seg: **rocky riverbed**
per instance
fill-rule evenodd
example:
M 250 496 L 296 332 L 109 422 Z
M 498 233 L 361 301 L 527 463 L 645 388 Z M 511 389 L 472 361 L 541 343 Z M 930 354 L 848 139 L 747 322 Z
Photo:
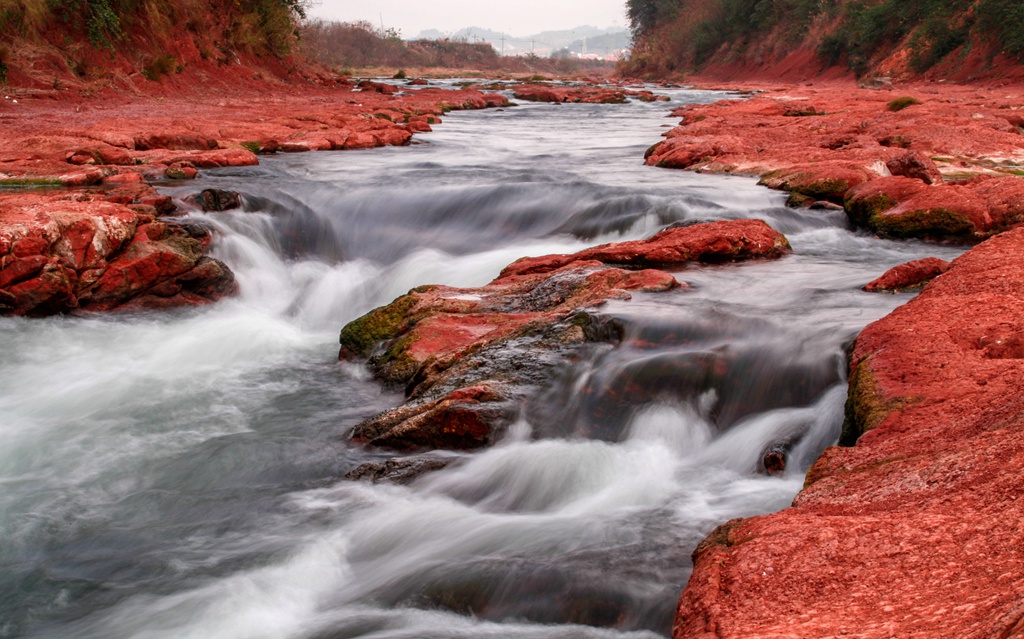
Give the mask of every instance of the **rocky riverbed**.
M 258 167 L 264 154 L 408 144 L 452 109 L 502 107 L 507 98 L 471 90 L 398 93 L 389 83 L 282 95 L 80 101 L 5 100 L 0 153 L 0 314 L 85 314 L 67 327 L 6 317 L 11 451 L 2 466 L 13 489 L 3 507 L 35 516 L 11 530 L 18 547 L 0 552 L 10 570 L 10 628 L 81 636 L 252 630 L 301 637 L 368 627 L 420 633 L 440 618 L 452 636 L 469 636 L 491 621 L 513 636 L 547 636 L 544 624 L 569 623 L 601 637 L 665 632 L 694 547 L 694 567 L 675 619 L 675 637 L 828 636 L 1011 637 L 1021 633 L 1020 432 L 1023 298 L 1021 87 L 917 85 L 882 92 L 846 84 L 772 86 L 745 99 L 688 106 L 646 162 L 663 167 L 759 176 L 764 185 L 788 192 L 788 207 L 774 206 L 739 180 L 707 188 L 679 173 L 692 191 L 640 193 L 648 174 L 615 166 L 597 187 L 563 171 L 579 149 L 539 137 L 525 166 L 496 142 L 486 150 L 506 165 L 466 162 L 475 146 L 460 146 L 440 175 L 428 155 L 396 168 L 405 185 L 452 207 L 352 182 L 340 196 L 330 181 L 302 183 L 286 196 L 253 185 L 253 176 L 295 181 L 308 166 Z M 616 93 L 532 90 L 541 101 L 577 102 L 556 109 L 618 108 Z M 80 376 L 34 372 L 50 342 L 67 351 Z M 84 312 L 200 306 L 221 303 L 165 320 L 128 312 L 123 323 Z M 329 368 L 314 357 L 342 324 L 342 368 Z M 713 528 L 723 520 L 788 504 L 818 451 L 837 440 L 811 467 L 791 508 Z M 45 444 L 59 453 L 40 457 L 36 440 L 58 423 L 73 434 Z M 124 361 L 148 361 L 159 360 L 128 388 Z M 478 282 L 475 263 L 462 233 L 494 272 Z M 377 276 L 389 282 L 368 304 L 363 290 Z M 848 341 L 848 394 L 836 365 Z M 325 171 L 338 184 L 354 167 L 342 162 Z M 910 303 L 885 293 L 924 288 Z M 238 602 L 238 587 L 270 594 Z M 138 566 L 120 556 L 126 543 L 141 557 Z M 293 611 L 263 625 L 264 609 Z M 78 467 L 71 473 L 45 465 L 50 458 Z M 194 401 L 206 402 L 195 418 L 180 412 Z M 480 182 L 500 170 L 510 186 Z M 213 490 L 221 501 L 210 511 L 200 503 Z M 333 478 L 386 480 L 383 488 Z M 139 498 L 160 507 L 130 509 Z M 233 377 L 225 360 L 246 369 Z
M 973 243 L 991 237 L 949 265 L 939 260 L 916 261 L 892 270 L 867 290 L 893 290 L 925 284 L 921 295 L 860 333 L 850 355 L 850 386 L 841 446 L 828 449 L 808 473 L 805 487 L 788 510 L 752 519 L 731 521 L 717 529 L 695 552 L 695 570 L 680 602 L 674 637 L 1012 637 L 1024 633 L 1024 613 L 1020 601 L 1024 540 L 1020 532 L 1022 411 L 1020 385 L 1024 347 L 1024 285 L 1020 268 L 1024 254 L 1024 179 L 1019 177 L 1024 159 L 1024 102 L 1018 85 L 958 86 L 922 84 L 881 91 L 841 84 L 772 87 L 745 101 L 684 108 L 682 124 L 648 154 L 649 164 L 702 171 L 756 174 L 765 185 L 789 191 L 792 206 L 843 205 L 851 223 L 884 237 L 921 237 L 936 241 Z

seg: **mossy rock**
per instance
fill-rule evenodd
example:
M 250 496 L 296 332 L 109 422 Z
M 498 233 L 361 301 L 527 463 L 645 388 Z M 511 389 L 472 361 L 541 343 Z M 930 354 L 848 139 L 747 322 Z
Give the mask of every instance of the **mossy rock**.
M 848 197 L 844 199 L 844 208 L 849 219 L 854 225 L 873 229 L 873 223 L 883 212 L 896 206 L 898 202 L 884 194 L 877 194 L 869 197 L 856 199 Z
M 962 213 L 948 209 L 934 208 L 912 211 L 899 215 L 876 215 L 872 221 L 872 230 L 881 237 L 895 239 L 938 237 L 943 238 L 970 237 L 976 229 L 969 217 Z
M 815 199 L 842 202 L 845 195 L 852 187 L 849 180 L 842 178 L 822 178 L 800 183 L 796 188 L 792 189 L 793 190 Z
M 395 338 L 406 323 L 408 311 L 415 305 L 417 298 L 412 294 L 407 294 L 398 298 L 386 306 L 379 307 L 345 325 L 342 329 L 339 338 L 342 350 L 363 357 L 369 357 L 378 344 L 386 340 Z
M 383 353 L 370 359 L 369 364 L 377 378 L 387 385 L 392 386 L 403 386 L 409 383 L 423 363 L 415 359 L 409 354 L 409 349 L 416 339 L 411 335 L 407 334 L 401 338 L 389 344 Z M 399 324 L 403 323 L 399 317 Z
M 845 417 L 839 442 L 840 446 L 853 446 L 863 434 L 878 427 L 890 414 L 905 407 L 908 403 L 907 398 L 886 398 L 879 387 L 878 380 L 872 369 L 869 356 L 855 368 L 850 376 L 847 400 L 845 406 Z

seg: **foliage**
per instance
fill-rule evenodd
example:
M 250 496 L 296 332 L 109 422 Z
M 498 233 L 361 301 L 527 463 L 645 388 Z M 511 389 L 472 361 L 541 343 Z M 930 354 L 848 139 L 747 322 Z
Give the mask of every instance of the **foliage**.
M 994 41 L 1008 54 L 1024 59 L 1024 2 L 1016 0 L 627 0 L 627 13 L 634 36 L 634 49 L 623 70 L 628 73 L 655 74 L 700 67 L 711 60 L 763 50 L 766 42 L 778 51 L 817 41 L 816 55 L 826 66 L 845 65 L 860 76 L 898 47 L 907 47 L 911 69 L 922 73 L 959 50 L 967 50 L 974 41 Z M 756 42 L 762 49 L 750 49 Z
M 916 71 L 924 71 L 967 42 L 973 21 L 962 0 L 887 0 L 870 4 L 863 0 L 856 0 L 845 5 L 839 24 L 834 32 L 822 40 L 816 54 L 827 65 L 833 65 L 845 59 L 848 66 L 860 76 L 867 71 L 873 59 L 889 50 L 910 35 L 911 64 Z
M 1020 59 L 1024 59 L 1024 4 L 1018 0 L 980 0 L 977 10 L 978 22 L 984 31 L 993 35 L 1003 51 Z
M 179 70 L 178 62 L 173 55 L 165 54 L 153 58 L 143 67 L 142 72 L 147 79 L 153 81 L 159 81 L 163 76 Z
M 304 54 L 328 67 L 365 68 L 379 66 L 465 68 L 496 69 L 500 64 L 499 56 L 488 43 L 472 43 L 451 39 L 402 41 L 393 29 L 378 30 L 366 21 L 351 23 L 326 22 L 317 20 L 304 24 L 301 31 Z M 405 77 L 404 71 L 400 71 L 393 76 L 399 80 Z
M 19 37 L 32 38 L 45 37 L 61 47 L 85 38 L 93 47 L 113 50 L 127 45 L 131 34 L 133 42 L 154 41 L 154 36 L 165 35 L 174 25 L 181 24 L 194 33 L 201 34 L 257 54 L 269 53 L 280 56 L 290 52 L 296 37 L 296 26 L 305 16 L 304 0 L 192 0 L 188 2 L 177 0 L 0 0 L 0 39 Z
M 900 111 L 913 105 L 921 104 L 921 102 L 915 98 L 908 96 L 903 96 L 890 101 L 887 105 L 887 110 L 894 112 Z
M 48 0 L 49 11 L 53 19 L 71 32 L 84 33 L 93 46 L 112 49 L 115 43 L 121 40 L 124 36 L 121 26 L 121 17 L 109 0 Z

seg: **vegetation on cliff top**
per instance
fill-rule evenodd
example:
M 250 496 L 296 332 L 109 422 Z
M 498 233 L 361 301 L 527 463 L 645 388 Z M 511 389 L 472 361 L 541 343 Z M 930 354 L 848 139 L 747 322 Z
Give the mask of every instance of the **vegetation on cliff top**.
M 0 0 L 0 40 L 10 42 L 18 39 L 37 42 L 45 41 L 59 48 L 73 47 L 85 41 L 95 48 L 110 50 L 138 48 L 141 43 L 172 39 L 182 30 L 221 49 L 263 55 L 283 56 L 292 51 L 295 42 L 297 21 L 305 16 L 303 0 Z
M 760 63 L 768 58 L 780 56 L 802 47 L 814 49 L 823 67 L 840 66 L 862 75 L 895 50 L 904 49 L 909 53 L 909 68 L 923 73 L 956 52 L 965 53 L 976 42 L 990 43 L 993 54 L 1001 52 L 1018 57 L 1024 56 L 1024 3 L 1014 0 L 627 0 L 628 15 L 636 44 L 631 58 L 625 65 L 626 72 L 653 75 L 696 70 L 712 61 L 726 63 L 738 60 Z

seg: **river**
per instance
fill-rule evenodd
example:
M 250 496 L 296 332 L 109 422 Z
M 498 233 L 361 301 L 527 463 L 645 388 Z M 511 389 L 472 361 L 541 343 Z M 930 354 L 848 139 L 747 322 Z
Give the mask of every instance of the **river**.
M 673 106 L 723 98 L 722 93 L 670 89 L 671 104 L 575 105 L 526 104 L 506 109 L 455 113 L 409 147 L 267 156 L 258 167 L 205 172 L 199 182 L 164 189 L 178 198 L 210 185 L 242 192 L 246 210 L 190 216 L 219 230 L 213 252 L 236 272 L 241 294 L 211 307 L 162 312 L 40 319 L 0 318 L 0 637 L 318 639 L 667 637 L 675 603 L 690 573 L 690 552 L 719 522 L 787 507 L 817 454 L 838 438 L 845 398 L 844 349 L 860 330 L 910 297 L 862 293 L 860 287 L 897 263 L 931 255 L 951 259 L 959 249 L 881 240 L 848 229 L 842 212 L 796 211 L 751 178 L 694 174 L 643 166 L 643 153 L 676 119 L 666 117 Z M 401 394 L 381 388 L 360 365 L 337 362 L 338 332 L 345 323 L 420 284 L 482 285 L 519 256 L 571 251 L 607 241 L 642 238 L 673 222 L 759 217 L 789 236 L 795 254 L 778 261 L 690 267 L 675 274 L 694 289 L 636 296 L 601 308 L 627 327 L 622 346 L 595 351 L 537 387 L 521 418 L 498 445 L 482 452 L 453 454 L 455 463 L 404 486 L 344 480 L 345 472 L 387 454 L 351 446 L 345 435 L 358 422 L 401 402 Z M 784 475 L 768 476 L 757 468 L 766 446 L 782 441 L 792 447 Z

